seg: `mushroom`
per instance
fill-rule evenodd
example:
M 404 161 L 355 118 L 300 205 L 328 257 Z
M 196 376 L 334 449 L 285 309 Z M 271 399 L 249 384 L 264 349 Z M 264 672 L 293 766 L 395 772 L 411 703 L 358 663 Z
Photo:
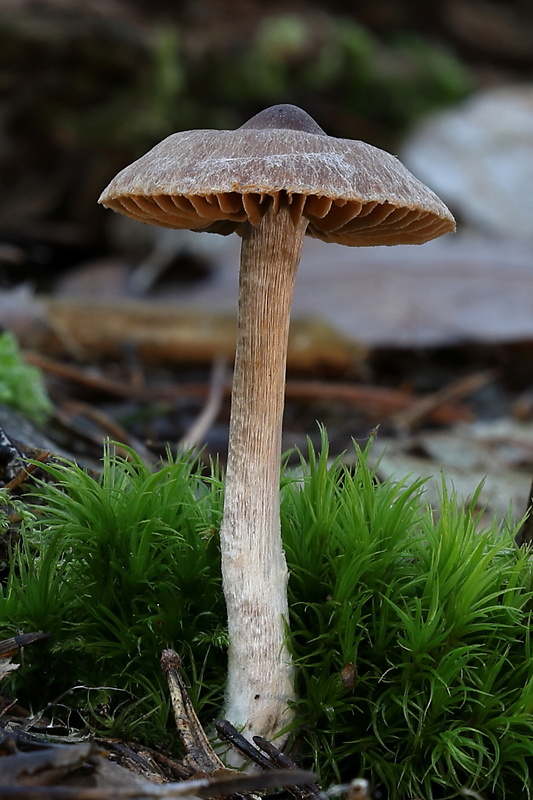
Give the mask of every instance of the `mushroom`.
M 294 699 L 293 671 L 286 641 L 288 612 L 286 563 L 280 534 L 279 501 L 281 439 L 288 330 L 293 287 L 305 235 L 352 246 L 373 245 L 420 244 L 455 229 L 454 219 L 444 204 L 393 156 L 363 142 L 329 137 L 309 115 L 293 105 L 279 105 L 262 111 L 235 131 L 196 130 L 173 134 L 118 174 L 101 195 L 99 203 L 140 221 L 167 227 L 228 234 L 236 231 L 242 238 L 238 322 L 223 519 L 220 532 L 223 586 L 227 609 L 229 640 L 226 717 L 246 734 L 271 738 L 291 721 L 290 701 Z

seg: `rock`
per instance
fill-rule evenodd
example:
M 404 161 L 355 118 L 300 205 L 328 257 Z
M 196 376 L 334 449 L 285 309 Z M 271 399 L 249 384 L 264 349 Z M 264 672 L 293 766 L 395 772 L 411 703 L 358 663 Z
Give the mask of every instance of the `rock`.
M 434 189 L 459 217 L 472 226 L 496 235 L 506 235 L 528 241 L 533 241 L 533 196 L 531 190 L 533 183 L 533 85 L 512 87 L 501 87 L 480 92 L 454 110 L 438 114 L 423 122 L 408 136 L 401 153 L 401 158 L 416 175 Z
M 465 231 L 418 246 L 378 247 L 346 247 L 306 238 L 296 283 L 292 319 L 313 318 L 322 320 L 344 336 L 368 346 L 444 346 L 468 341 L 485 342 L 509 342 L 533 337 L 533 264 L 530 244 L 509 237 L 497 239 Z M 161 299 L 174 302 L 176 309 L 189 312 L 198 309 L 199 317 L 207 309 L 235 313 L 238 293 L 238 270 L 240 242 L 237 236 L 222 237 L 211 234 L 192 234 L 198 237 L 211 237 L 218 246 L 210 279 L 172 292 L 166 287 L 160 292 Z

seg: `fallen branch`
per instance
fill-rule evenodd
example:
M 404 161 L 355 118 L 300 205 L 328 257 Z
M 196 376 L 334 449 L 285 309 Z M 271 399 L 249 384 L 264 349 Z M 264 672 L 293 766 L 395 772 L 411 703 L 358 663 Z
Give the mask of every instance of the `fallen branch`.
M 393 389 L 356 383 L 342 383 L 331 381 L 316 381 L 289 379 L 286 384 L 286 397 L 288 401 L 305 402 L 325 401 L 343 403 L 362 412 L 374 422 L 381 421 L 399 412 L 410 410 L 425 398 Z M 174 401 L 178 398 L 205 398 L 210 390 L 207 383 L 184 383 L 160 386 L 154 384 L 140 386 L 112 380 L 91 370 L 58 361 L 35 352 L 26 352 L 25 357 L 28 362 L 49 374 L 111 395 L 147 402 L 158 400 Z M 437 400 L 431 394 L 429 406 L 423 411 L 431 421 L 443 424 L 472 420 L 473 416 L 468 409 L 442 397 Z M 223 395 L 229 397 L 232 383 L 227 382 L 223 387 Z
M 94 300 L 82 301 L 76 298 L 22 297 L 19 304 L 4 295 L 0 307 L 3 327 L 16 335 L 23 347 L 60 357 L 68 355 L 79 360 L 93 361 L 104 358 L 122 358 L 127 348 L 132 349 L 140 360 L 147 363 L 182 363 L 209 364 L 220 355 L 232 363 L 235 351 L 236 325 L 235 316 L 204 309 L 185 311 L 170 304 L 132 300 Z M 325 323 L 314 319 L 302 319 L 293 321 L 289 338 L 288 369 L 305 372 L 322 369 L 338 374 L 357 371 L 366 356 L 365 348 L 351 341 Z

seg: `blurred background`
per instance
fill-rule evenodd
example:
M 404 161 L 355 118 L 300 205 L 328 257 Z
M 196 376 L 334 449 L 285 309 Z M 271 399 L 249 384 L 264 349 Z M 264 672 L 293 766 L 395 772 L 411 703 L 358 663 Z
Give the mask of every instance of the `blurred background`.
M 415 125 L 438 109 L 458 107 L 462 100 L 485 89 L 526 86 L 533 72 L 533 7 L 529 0 L 398 0 L 303 2 L 292 0 L 266 3 L 256 0 L 0 0 L 0 233 L 3 240 L 23 244 L 27 269 L 45 263 L 47 246 L 54 249 L 55 268 L 86 255 L 116 245 L 109 231 L 109 214 L 95 205 L 99 193 L 115 172 L 172 131 L 194 128 L 234 128 L 266 106 L 281 102 L 300 104 L 333 136 L 362 139 L 396 152 Z
M 295 325 L 303 325 L 290 357 L 288 397 L 287 447 L 316 433 L 316 418 L 328 422 L 339 449 L 354 435 L 364 438 L 375 423 L 383 423 L 382 434 L 504 419 L 510 424 L 527 425 L 533 413 L 530 342 L 533 336 L 532 240 L 533 126 L 533 6 L 530 0 L 329 0 L 325 2 L 239 0 L 0 0 L 0 324 L 15 331 L 35 362 L 46 369 L 56 408 L 72 396 L 98 404 L 141 440 L 175 441 L 184 435 L 205 401 L 213 363 L 221 352 L 231 361 L 232 333 L 223 327 L 235 312 L 238 247 L 235 238 L 161 231 L 126 221 L 96 205 L 99 194 L 115 173 L 171 132 L 193 128 L 234 128 L 268 105 L 285 102 L 303 106 L 331 136 L 361 139 L 400 155 L 411 170 L 439 194 L 457 217 L 459 233 L 421 248 L 344 248 L 309 241 L 302 262 L 294 304 Z M 164 369 L 149 379 L 176 384 L 171 412 L 166 406 L 149 425 L 126 402 L 79 378 L 86 364 L 102 378 L 132 387 L 147 382 L 146 369 Z M 213 451 L 223 450 L 227 412 L 227 391 L 215 422 L 203 433 Z M 170 302 L 179 311 L 185 337 L 156 330 L 155 317 L 172 327 L 179 319 L 153 310 L 153 304 Z M 524 469 L 523 486 L 533 459 L 533 443 L 514 457 Z M 79 370 L 68 378 L 46 360 L 52 358 Z M 431 414 L 416 405 L 427 393 L 433 401 Z M 110 319 L 122 328 L 111 348 Z M 426 448 L 425 457 L 442 465 L 444 457 Z M 526 440 L 514 430 L 503 438 Z M 450 394 L 443 407 L 438 392 Z

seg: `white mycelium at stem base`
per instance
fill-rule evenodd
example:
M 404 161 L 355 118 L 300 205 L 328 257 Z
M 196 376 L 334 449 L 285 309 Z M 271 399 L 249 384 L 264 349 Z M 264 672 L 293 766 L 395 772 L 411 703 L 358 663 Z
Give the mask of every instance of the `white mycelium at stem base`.
M 226 716 L 247 735 L 274 736 L 290 719 L 288 701 L 294 698 L 293 671 L 285 642 L 287 617 L 287 569 L 281 541 L 279 503 L 281 436 L 284 402 L 286 359 L 291 301 L 307 220 L 301 217 L 294 223 L 283 201 L 277 213 L 271 207 L 257 226 L 247 225 L 242 240 L 238 325 L 223 522 L 220 531 L 223 584 L 227 607 L 230 646 L 226 706 Z

